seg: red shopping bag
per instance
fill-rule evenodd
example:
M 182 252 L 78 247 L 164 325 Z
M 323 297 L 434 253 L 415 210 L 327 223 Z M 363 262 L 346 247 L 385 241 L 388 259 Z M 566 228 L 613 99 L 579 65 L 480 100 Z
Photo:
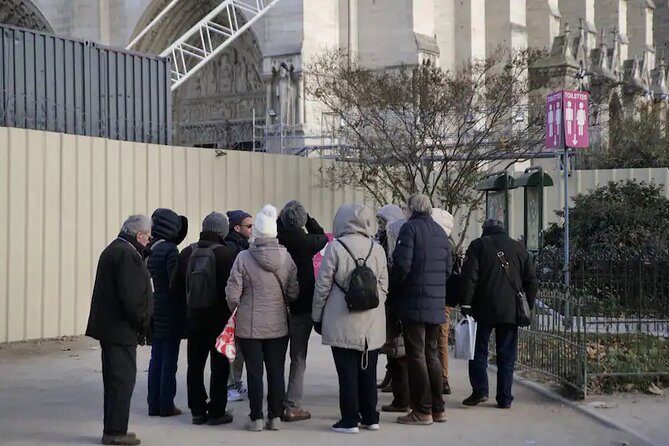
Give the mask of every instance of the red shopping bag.
M 236 307 L 223 330 L 216 340 L 215 347 L 217 351 L 227 357 L 231 362 L 235 360 L 236 355 L 235 332 L 237 311 Z

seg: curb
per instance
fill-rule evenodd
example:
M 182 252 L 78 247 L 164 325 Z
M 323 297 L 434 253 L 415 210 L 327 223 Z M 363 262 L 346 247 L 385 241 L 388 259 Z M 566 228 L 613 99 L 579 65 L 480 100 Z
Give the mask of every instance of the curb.
M 554 391 L 547 388 L 535 382 L 519 377 L 514 374 L 514 381 L 527 388 L 548 398 L 556 401 L 597 421 L 605 426 L 627 433 L 639 441 L 645 446 L 660 446 L 655 443 L 637 431 L 598 412 L 594 409 L 589 408 L 563 397 Z M 496 367 L 489 365 L 490 368 L 496 371 Z

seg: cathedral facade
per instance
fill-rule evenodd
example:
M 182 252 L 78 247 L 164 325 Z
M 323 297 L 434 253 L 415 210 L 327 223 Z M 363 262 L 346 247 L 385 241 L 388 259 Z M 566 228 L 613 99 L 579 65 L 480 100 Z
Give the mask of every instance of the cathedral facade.
M 669 41 L 669 0 L 282 0 L 248 31 L 173 93 L 175 143 L 200 146 L 249 148 L 253 140 L 275 140 L 279 131 L 282 145 L 294 149 L 322 142 L 328 126 L 326 110 L 305 96 L 303 72 L 310 61 L 325 49 L 342 49 L 354 54 L 361 64 L 374 68 L 430 62 L 451 70 L 474 58 L 484 58 L 500 45 L 514 49 L 541 48 L 551 53 L 532 70 L 552 79 L 550 87 L 584 87 L 606 97 L 607 108 L 612 101 L 618 101 L 623 111 L 642 100 L 666 100 L 667 75 L 662 56 Z M 0 21 L 115 46 L 123 47 L 169 4 L 169 0 L 5 0 L 0 8 Z M 136 47 L 137 51 L 158 54 L 215 6 L 221 0 L 181 0 Z

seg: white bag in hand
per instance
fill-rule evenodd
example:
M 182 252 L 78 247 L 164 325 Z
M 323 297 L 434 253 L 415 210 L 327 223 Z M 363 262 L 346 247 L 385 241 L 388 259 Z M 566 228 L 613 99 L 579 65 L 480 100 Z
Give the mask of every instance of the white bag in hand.
M 477 324 L 471 316 L 465 316 L 457 325 L 455 328 L 455 358 L 461 359 L 474 360 L 475 349 L 476 333 Z

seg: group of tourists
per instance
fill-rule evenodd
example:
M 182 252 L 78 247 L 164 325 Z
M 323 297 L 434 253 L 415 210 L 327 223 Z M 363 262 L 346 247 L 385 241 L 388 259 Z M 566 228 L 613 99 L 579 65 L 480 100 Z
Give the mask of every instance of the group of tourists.
M 298 200 L 289 201 L 280 211 L 268 204 L 254 216 L 244 211 L 212 212 L 203 219 L 198 242 L 177 251 L 188 232 L 188 220 L 169 209 L 157 209 L 152 216 L 130 215 L 117 238 L 102 252 L 98 263 L 87 333 L 101 344 L 104 397 L 103 444 L 124 445 L 141 444 L 135 433 L 128 432 L 130 401 L 135 386 L 137 345 L 151 344 L 147 398 L 149 416 L 170 417 L 183 413 L 175 405 L 177 364 L 181 339 L 187 339 L 187 396 L 193 424 L 221 425 L 234 421 L 227 403 L 249 397 L 250 414 L 244 426 L 248 431 L 279 430 L 282 422 L 294 422 L 312 418 L 302 405 L 308 345 L 312 329 L 322 337 L 322 343 L 331 347 L 339 384 L 340 417 L 331 430 L 347 433 L 379 429 L 377 365 L 380 352 L 388 355 L 387 376 L 379 386 L 391 389 L 394 401 L 380 409 L 400 414 L 397 423 L 423 426 L 446 421 L 444 394 L 450 393 L 448 378 L 448 338 L 451 307 L 460 305 L 462 314 L 474 316 L 478 324 L 475 358 L 468 364 L 473 392 L 462 404 L 473 406 L 488 400 L 487 351 L 491 330 L 496 329 L 498 377 L 497 407 L 511 407 L 511 387 L 517 344 L 516 283 L 521 284 L 532 306 L 538 285 L 529 255 L 522 244 L 508 237 L 501 221 L 486 221 L 481 238 L 472 242 L 462 263 L 452 238 L 453 218 L 447 211 L 433 208 L 428 197 L 414 194 L 403 209 L 395 205 L 382 206 L 376 214 L 377 233 L 373 236 L 374 211 L 364 204 L 348 204 L 339 208 L 332 223 L 334 239 L 330 243 L 323 229 Z M 237 354 L 233 363 L 215 349 L 216 340 L 234 313 Z M 322 263 L 315 275 L 313 257 L 325 248 Z M 267 409 L 263 411 L 263 373 L 267 373 Z M 207 358 L 211 368 L 208 394 L 204 380 Z M 288 350 L 290 361 L 287 386 L 284 367 Z M 505 253 L 506 270 L 499 265 L 499 253 Z M 246 383 L 241 379 L 246 366 Z

